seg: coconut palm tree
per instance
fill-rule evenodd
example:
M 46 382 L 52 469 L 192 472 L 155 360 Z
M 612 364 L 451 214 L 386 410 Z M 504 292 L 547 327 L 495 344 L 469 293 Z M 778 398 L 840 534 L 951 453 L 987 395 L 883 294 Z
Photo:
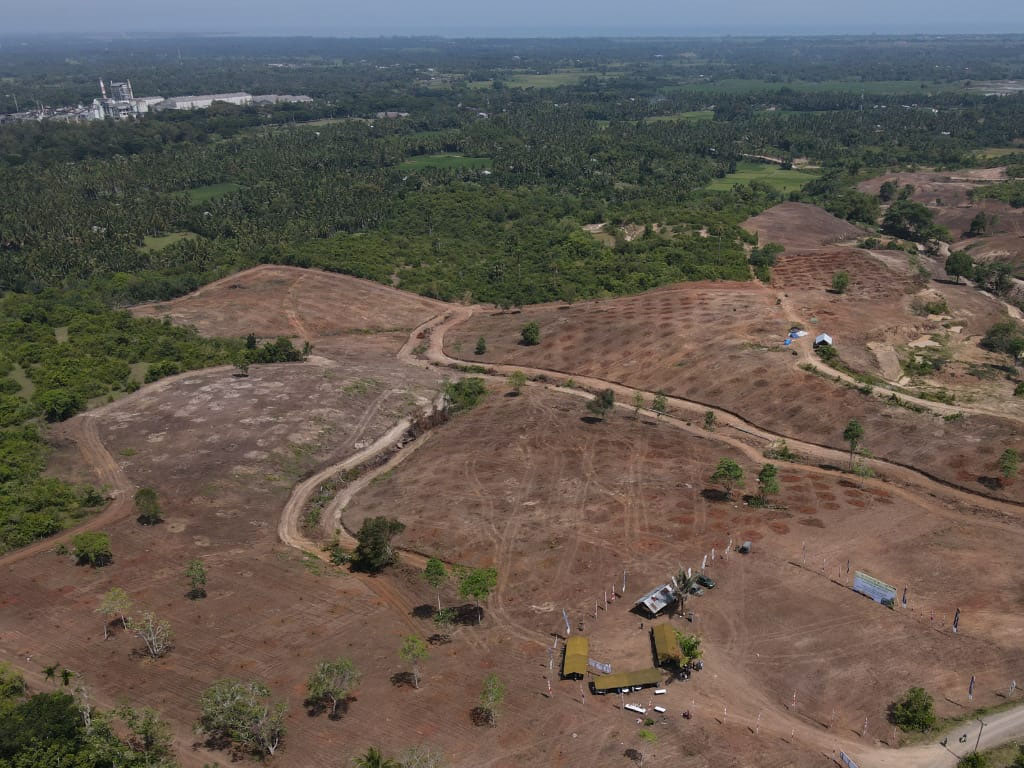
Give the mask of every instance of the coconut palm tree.
M 681 568 L 673 581 L 675 595 L 679 608 L 679 615 L 685 615 L 685 603 L 690 594 L 691 590 L 697 585 L 697 574 L 688 575 L 686 570 Z

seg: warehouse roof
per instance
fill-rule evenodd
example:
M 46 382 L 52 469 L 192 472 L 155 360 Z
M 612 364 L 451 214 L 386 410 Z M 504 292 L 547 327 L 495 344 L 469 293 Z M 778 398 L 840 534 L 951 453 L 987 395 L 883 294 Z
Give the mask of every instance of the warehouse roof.
M 628 672 L 622 672 L 596 677 L 592 684 L 596 691 L 610 691 L 635 686 L 649 686 L 661 684 L 662 674 L 659 670 L 652 668 L 643 670 Z

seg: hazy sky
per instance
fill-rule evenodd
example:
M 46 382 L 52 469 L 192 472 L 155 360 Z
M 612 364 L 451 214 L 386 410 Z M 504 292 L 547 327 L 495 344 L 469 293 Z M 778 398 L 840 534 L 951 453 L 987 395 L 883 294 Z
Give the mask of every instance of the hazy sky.
M 595 0 L 299 0 L 0 0 L 0 34 L 84 32 L 122 34 L 145 33 L 300 34 L 346 36 L 402 34 L 480 35 L 707 34 L 895 33 L 1024 32 L 1024 0 L 977 0 L 967 3 L 944 0 Z

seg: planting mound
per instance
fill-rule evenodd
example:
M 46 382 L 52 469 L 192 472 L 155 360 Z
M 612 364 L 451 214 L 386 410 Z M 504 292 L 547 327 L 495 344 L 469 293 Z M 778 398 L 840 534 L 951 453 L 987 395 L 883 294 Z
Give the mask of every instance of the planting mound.
M 714 546 L 718 557 L 708 567 L 718 586 L 685 605 L 696 612 L 695 623 L 672 621 L 678 629 L 702 634 L 707 668 L 687 682 L 674 682 L 663 700 L 678 721 L 678 702 L 695 707 L 699 721 L 728 712 L 720 739 L 699 749 L 705 764 L 718 765 L 717 752 L 738 735 L 727 726 L 784 718 L 794 690 L 798 692 L 797 734 L 802 718 L 827 724 L 835 707 L 838 731 L 858 730 L 866 716 L 883 738 L 886 706 L 911 685 L 928 684 L 943 714 L 958 713 L 971 673 L 986 678 L 985 701 L 998 702 L 1000 684 L 1024 655 L 1013 635 L 1024 628 L 1018 605 L 1024 576 L 1014 570 L 980 567 L 998 557 L 1011 557 L 1024 538 L 1019 522 L 991 524 L 874 481 L 861 487 L 837 474 L 783 463 L 778 504 L 769 510 L 745 506 L 738 491 L 732 501 L 722 500 L 707 481 L 719 457 L 732 457 L 744 467 L 750 489 L 760 464 L 708 432 L 689 432 L 620 407 L 602 423 L 589 419 L 582 399 L 534 388 L 512 398 L 497 386 L 475 410 L 438 429 L 428 445 L 358 497 L 344 514 L 350 528 L 366 516 L 394 513 L 408 525 L 400 540 L 409 547 L 473 565 L 497 567 L 499 585 L 487 618 L 510 643 L 566 630 L 560 610 L 567 609 L 573 628 L 589 637 L 591 656 L 622 671 L 651 664 L 648 625 L 628 610 L 636 599 L 682 567 L 697 567 Z M 857 568 L 899 586 L 911 584 L 908 609 L 888 610 L 848 589 Z M 518 670 L 498 657 L 492 663 L 518 685 L 529 687 L 540 670 Z M 720 559 L 728 540 L 755 542 L 751 556 Z M 604 609 L 605 591 L 621 591 L 622 571 L 629 573 L 625 597 Z M 585 704 L 599 718 L 613 703 L 601 699 Z M 951 634 L 952 612 L 962 608 L 961 635 Z M 556 699 L 575 690 L 574 682 L 556 683 Z M 758 765 L 775 765 L 772 741 Z M 673 749 L 672 738 L 660 734 L 658 750 Z M 936 557 L 954 566 L 935 571 Z
M 865 232 L 855 225 L 836 217 L 819 207 L 804 203 L 787 202 L 775 206 L 743 223 L 745 230 L 758 233 L 760 245 L 772 242 L 783 245 L 786 249 L 814 248 L 862 236 Z
M 651 392 L 662 391 L 701 403 L 724 408 L 771 432 L 843 449 L 842 428 L 850 418 L 860 420 L 866 432 L 865 446 L 877 456 L 919 468 L 937 477 L 982 492 L 1017 498 L 1014 483 L 1001 488 L 993 480 L 999 454 L 1007 447 L 1024 448 L 1018 424 L 995 416 L 971 415 L 948 421 L 933 413 L 917 413 L 801 369 L 782 341 L 793 322 L 773 292 L 750 284 L 683 284 L 634 297 L 578 303 L 570 306 L 552 304 L 529 307 L 518 313 L 478 313 L 446 335 L 445 350 L 455 358 L 523 365 L 615 381 Z M 536 346 L 521 345 L 520 328 L 532 320 L 540 325 L 541 343 Z M 486 337 L 487 352 L 479 357 L 471 353 L 479 336 Z M 793 354 L 812 339 L 806 337 L 794 343 Z M 829 330 L 821 321 L 813 326 L 816 333 Z M 838 335 L 835 342 L 841 351 L 845 342 Z M 947 448 L 935 451 L 936 440 Z

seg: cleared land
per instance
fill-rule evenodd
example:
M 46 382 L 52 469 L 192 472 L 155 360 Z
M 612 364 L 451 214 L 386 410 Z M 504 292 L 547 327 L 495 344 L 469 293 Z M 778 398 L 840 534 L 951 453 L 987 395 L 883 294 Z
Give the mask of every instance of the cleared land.
M 454 154 L 436 154 L 410 158 L 401 163 L 398 167 L 404 170 L 416 170 L 424 168 L 463 169 L 489 169 L 492 164 L 491 158 L 481 157 L 470 157 Z
M 144 238 L 143 250 L 159 251 L 173 244 L 185 239 L 193 239 L 199 236 L 194 233 L 190 232 L 174 232 L 166 235 L 158 236 L 148 236 Z
M 736 172 L 728 174 L 720 179 L 716 179 L 710 183 L 708 188 L 714 190 L 727 190 L 738 184 L 745 184 L 756 181 L 767 184 L 775 188 L 784 194 L 798 190 L 805 184 L 817 177 L 817 173 L 792 169 L 786 170 L 777 165 L 769 163 L 739 162 Z
M 280 266 L 264 266 L 245 271 L 205 286 L 195 293 L 172 301 L 142 305 L 132 309 L 137 316 L 166 317 L 179 324 L 192 325 L 201 333 L 213 336 L 245 336 L 250 333 L 262 338 L 285 336 L 312 341 L 315 354 L 345 360 L 356 350 L 361 355 L 371 350 L 381 357 L 391 358 L 407 339 L 411 330 L 445 308 L 443 303 L 392 289 L 370 281 L 320 271 Z
M 799 307 L 817 299 L 818 283 L 836 263 L 855 271 L 850 293 L 876 310 L 908 300 L 915 272 L 891 254 L 813 247 L 803 251 L 786 241 L 773 289 L 752 283 L 685 284 L 627 298 L 505 312 L 455 307 L 344 276 L 274 265 L 233 275 L 174 302 L 134 308 L 136 313 L 195 325 L 202 333 L 307 339 L 315 345 L 308 363 L 254 366 L 246 379 L 226 367 L 172 377 L 59 426 L 51 473 L 106 483 L 117 497 L 94 525 L 110 532 L 116 561 L 100 570 L 78 569 L 46 542 L 0 561 L 8 587 L 0 597 L 0 658 L 33 672 L 56 661 L 83 674 L 102 706 L 123 699 L 154 706 L 171 720 L 185 768 L 229 760 L 225 754 L 191 747 L 199 693 L 223 675 L 261 679 L 292 706 L 281 764 L 333 768 L 373 743 L 391 754 L 418 743 L 443 751 L 452 766 L 617 766 L 638 743 L 640 727 L 615 696 L 593 698 L 572 681 L 545 682 L 553 633 L 564 633 L 561 607 L 591 640 L 591 656 L 621 671 L 651 666 L 650 624 L 629 611 L 633 599 L 716 548 L 719 558 L 709 568 L 719 586 L 687 604 L 696 622 L 672 619 L 679 629 L 702 635 L 707 667 L 690 680 L 669 683 L 649 760 L 691 766 L 819 766 L 832 749 L 843 748 L 866 766 L 932 766 L 929 749 L 890 753 L 884 708 L 911 684 L 929 687 L 943 716 L 997 703 L 1023 661 L 1020 570 L 984 566 L 1011 560 L 1024 542 L 1022 517 L 993 502 L 929 485 L 930 492 L 877 478 L 857 482 L 832 468 L 780 463 L 781 492 L 770 510 L 723 498 L 707 481 L 717 459 L 731 456 L 743 466 L 750 491 L 766 441 L 726 425 L 711 433 L 676 419 L 633 418 L 621 407 L 600 424 L 589 418 L 578 392 L 531 385 L 517 398 L 493 377 L 483 404 L 422 436 L 402 462 L 358 491 L 340 514 L 351 531 L 368 515 L 395 515 L 407 524 L 398 545 L 460 564 L 498 568 L 498 590 L 486 601 L 484 622 L 457 625 L 423 664 L 423 688 L 409 688 L 397 651 L 404 634 L 434 635 L 434 592 L 406 565 L 371 578 L 341 570 L 277 542 L 282 511 L 301 480 L 360 451 L 437 394 L 441 372 L 415 357 L 419 350 L 471 350 L 484 334 L 489 352 L 479 357 L 610 379 L 722 405 L 769 429 L 839 447 L 846 417 L 861 418 L 870 450 L 980 491 L 975 474 L 989 465 L 1016 422 L 974 414 L 951 422 L 897 408 L 799 369 L 780 343 Z M 124 586 L 137 603 L 172 621 L 177 647 L 161 662 L 144 662 L 124 632 L 105 642 L 95 607 L 110 586 Z M 350 655 L 365 676 L 337 722 L 306 716 L 304 682 L 317 659 Z M 846 563 L 909 591 L 909 608 L 891 611 L 850 592 Z M 487 673 L 501 676 L 510 691 L 496 730 L 475 728 L 469 718 Z M 134 522 L 129 496 L 143 484 L 158 490 L 167 520 L 149 529 Z M 186 600 L 185 563 L 198 555 L 209 570 L 208 599 Z M 530 319 L 541 323 L 541 345 L 521 347 L 518 330 Z M 754 554 L 719 559 L 728 540 L 754 542 Z M 604 607 L 604 590 L 620 590 L 623 569 L 629 572 L 624 598 Z M 822 308 L 854 326 L 856 317 L 826 297 Z M 445 605 L 464 606 L 450 583 L 441 592 Z M 816 244 L 831 237 L 831 223 L 819 219 Z M 966 680 L 979 678 L 973 705 L 965 702 Z M 956 607 L 962 610 L 960 635 L 948 628 Z M 627 699 L 650 707 L 649 691 Z
M 199 205 L 240 189 L 242 185 L 232 182 L 225 182 L 197 187 L 187 190 L 187 194 L 192 205 Z
M 478 361 L 528 366 L 618 382 L 650 392 L 660 391 L 730 411 L 766 430 L 841 449 L 843 427 L 849 419 L 857 419 L 866 429 L 865 445 L 874 455 L 924 470 L 935 477 L 978 491 L 1016 499 L 1019 493 L 1013 485 L 992 489 L 997 457 L 1005 447 L 1022 448 L 1019 423 L 984 413 L 947 421 L 934 413 L 917 413 L 798 368 L 797 361 L 781 343 L 795 319 L 774 292 L 754 285 L 723 283 L 679 285 L 628 298 L 526 307 L 520 313 L 481 312 L 446 335 L 446 351 L 453 356 L 456 344 L 469 351 L 481 335 L 487 340 L 487 351 Z M 520 345 L 519 328 L 532 320 L 540 325 L 542 344 L 531 347 Z M 942 452 L 933 450 L 937 439 L 947 446 Z M 818 332 L 829 330 L 821 321 L 812 327 Z M 795 344 L 810 347 L 810 337 Z
M 758 234 L 760 244 L 774 242 L 783 245 L 788 249 L 799 248 L 815 248 L 859 237 L 865 234 L 864 230 L 849 222 L 834 216 L 816 206 L 804 203 L 787 202 L 773 207 L 760 215 L 748 219 L 743 225 L 745 229 Z
M 528 687 L 531 679 L 500 660 L 508 638 L 542 639 L 559 630 L 563 606 L 591 640 L 591 655 L 622 670 L 650 663 L 650 640 L 620 602 L 603 611 L 603 595 L 628 569 L 630 597 L 660 583 L 681 564 L 695 566 L 715 546 L 719 555 L 729 539 L 755 541 L 755 554 L 717 562 L 709 569 L 719 586 L 687 605 L 697 612 L 696 624 L 676 620 L 678 628 L 703 634 L 708 668 L 686 683 L 673 683 L 664 702 L 672 709 L 695 701 L 699 725 L 712 716 L 725 720 L 711 743 L 700 745 L 701 764 L 725 766 L 745 742 L 760 711 L 763 724 L 784 715 L 795 689 L 799 698 L 793 726 L 828 722 L 836 707 L 835 739 L 848 739 L 869 718 L 875 738 L 890 738 L 883 719 L 886 703 L 919 680 L 929 680 L 943 714 L 959 713 L 972 666 L 985 667 L 985 679 L 999 680 L 1024 659 L 1013 637 L 1023 621 L 1016 617 L 1020 577 L 1001 571 L 980 576 L 985 583 L 968 583 L 956 575 L 999 550 L 1009 555 L 1022 533 L 1018 525 L 988 527 L 935 502 L 916 503 L 874 484 L 862 489 L 846 479 L 794 466 L 783 466 L 781 509 L 758 510 L 708 494 L 707 476 L 720 456 L 736 458 L 750 475 L 758 466 L 710 433 L 695 436 L 646 416 L 637 423 L 620 409 L 605 423 L 586 423 L 582 401 L 540 390 L 510 399 L 500 387 L 478 409 L 438 430 L 430 445 L 359 496 L 344 514 L 350 528 L 366 516 L 395 512 L 408 526 L 400 541 L 416 550 L 437 552 L 454 561 L 497 567 L 501 575 L 491 617 L 498 631 L 483 648 L 503 672 Z M 845 562 L 910 589 L 909 610 L 890 611 L 850 592 Z M 659 727 L 658 758 L 681 759 L 698 744 L 688 723 L 678 743 L 672 730 Z M 579 745 L 567 765 L 601 760 L 602 736 Z M 948 629 L 954 607 L 977 618 L 955 638 Z M 764 742 L 761 764 L 785 764 L 780 741 Z M 597 718 L 614 702 L 588 700 L 588 715 Z M 935 559 L 953 557 L 953 568 L 934 571 Z M 985 703 L 1002 701 L 993 681 Z M 817 764 L 809 753 L 792 764 Z M 802 545 L 806 544 L 806 567 L 800 567 Z M 498 429 L 508 439 L 494 441 Z

